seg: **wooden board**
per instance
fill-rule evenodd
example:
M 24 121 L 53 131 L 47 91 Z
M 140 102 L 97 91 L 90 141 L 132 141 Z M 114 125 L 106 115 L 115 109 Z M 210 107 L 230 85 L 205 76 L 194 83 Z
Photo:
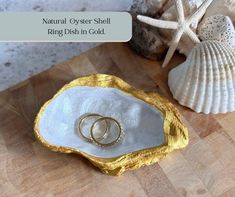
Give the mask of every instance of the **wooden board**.
M 223 115 L 208 115 L 198 114 L 187 108 L 181 106 L 174 101 L 167 85 L 167 75 L 172 66 L 162 70 L 159 62 L 147 60 L 135 54 L 126 44 L 119 43 L 102 45 L 59 65 L 54 66 L 50 69 L 19 84 L 5 91 L 0 93 L 0 196 L 96 196 L 100 197 L 109 196 L 135 197 L 184 196 L 235 196 L 235 113 L 230 113 Z M 33 123 L 37 112 L 44 102 L 49 99 L 66 83 L 78 77 L 93 73 L 103 73 L 116 75 L 135 87 L 150 91 L 156 91 L 165 96 L 174 103 L 179 110 L 185 123 L 189 127 L 190 142 L 187 148 L 172 153 L 158 163 L 135 171 L 129 171 L 118 177 L 113 177 L 102 174 L 85 159 L 75 154 L 63 154 L 51 152 L 36 141 L 33 132 Z M 176 55 L 170 63 L 176 65 L 184 60 L 182 56 Z

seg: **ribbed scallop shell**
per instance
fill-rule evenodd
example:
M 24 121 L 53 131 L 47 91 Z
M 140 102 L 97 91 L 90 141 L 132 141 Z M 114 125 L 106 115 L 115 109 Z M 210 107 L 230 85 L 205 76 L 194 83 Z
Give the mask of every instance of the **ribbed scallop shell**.
M 223 113 L 230 112 L 235 110 L 235 54 L 234 50 L 225 43 L 220 42 L 216 41 L 205 41 L 198 44 L 193 48 L 186 61 L 177 67 L 171 70 L 169 74 L 168 83 L 169 86 L 174 98 L 181 104 L 190 108 L 197 112 L 210 113 Z

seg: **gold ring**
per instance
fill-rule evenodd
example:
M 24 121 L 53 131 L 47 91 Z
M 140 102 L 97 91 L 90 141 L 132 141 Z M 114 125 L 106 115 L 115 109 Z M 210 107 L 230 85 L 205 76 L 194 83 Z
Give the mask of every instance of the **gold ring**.
M 89 142 L 92 142 L 93 141 L 90 135 L 90 137 L 85 136 L 82 131 L 81 126 L 85 119 L 89 117 L 95 116 L 102 117 L 100 118 L 104 117 L 99 114 L 93 113 L 89 113 L 91 114 L 88 114 L 80 119 L 78 125 L 77 129 L 81 137 L 85 140 Z M 103 139 L 107 133 L 109 125 L 108 125 L 107 121 L 105 121 L 106 125 L 106 128 L 102 136 L 96 138 L 99 140 Z
M 111 117 L 101 117 L 99 118 L 92 124 L 90 132 L 91 133 L 91 137 L 94 143 L 99 146 L 104 147 L 112 146 L 119 142 L 122 138 L 122 136 L 124 133 L 122 129 L 121 124 L 115 119 Z M 119 133 L 118 134 L 117 138 L 112 141 L 113 142 L 106 143 L 102 143 L 98 141 L 99 139 L 94 136 L 94 128 L 97 123 L 102 121 L 104 120 L 111 120 L 117 125 Z

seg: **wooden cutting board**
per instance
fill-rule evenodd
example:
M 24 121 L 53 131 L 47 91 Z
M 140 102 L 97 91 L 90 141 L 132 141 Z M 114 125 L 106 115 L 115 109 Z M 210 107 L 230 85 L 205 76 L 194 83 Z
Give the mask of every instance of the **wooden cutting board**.
M 181 106 L 174 101 L 167 85 L 167 78 L 168 72 L 173 66 L 162 69 L 159 62 L 147 60 L 135 54 L 126 44 L 118 43 L 111 43 L 102 45 L 59 65 L 55 65 L 50 69 L 35 76 L 7 90 L 0 93 L 0 196 L 101 196 L 130 197 L 189 196 L 235 196 L 235 113 L 230 113 L 223 115 L 210 115 L 198 114 L 187 108 Z M 172 101 L 179 110 L 185 123 L 189 130 L 190 142 L 187 148 L 172 153 L 157 164 L 141 168 L 134 171 L 129 171 L 118 177 L 114 177 L 103 174 L 82 157 L 74 154 L 64 154 L 52 152 L 37 142 L 33 134 L 33 124 L 36 114 L 43 103 L 49 99 L 66 83 L 78 77 L 93 73 L 104 73 L 118 76 L 133 86 L 148 91 L 157 91 Z M 184 60 L 183 56 L 175 55 L 170 64 L 176 65 Z

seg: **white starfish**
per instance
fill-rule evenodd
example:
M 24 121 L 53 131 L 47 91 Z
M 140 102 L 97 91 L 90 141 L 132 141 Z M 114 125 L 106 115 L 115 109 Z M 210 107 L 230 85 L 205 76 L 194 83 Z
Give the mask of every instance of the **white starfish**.
M 214 0 L 205 0 L 194 13 L 186 18 L 185 19 L 183 7 L 182 0 L 176 0 L 174 1 L 175 5 L 177 14 L 177 22 L 175 21 L 168 21 L 156 19 L 140 15 L 137 16 L 138 20 L 145 23 L 155 27 L 163 28 L 168 29 L 176 29 L 174 36 L 171 41 L 167 54 L 163 63 L 162 67 L 164 67 L 168 64 L 174 53 L 182 36 L 184 33 L 188 35 L 195 43 L 199 43 L 200 41 L 195 33 L 191 30 L 190 26 L 193 21 L 198 20 L 203 16 L 207 8 L 211 3 Z

